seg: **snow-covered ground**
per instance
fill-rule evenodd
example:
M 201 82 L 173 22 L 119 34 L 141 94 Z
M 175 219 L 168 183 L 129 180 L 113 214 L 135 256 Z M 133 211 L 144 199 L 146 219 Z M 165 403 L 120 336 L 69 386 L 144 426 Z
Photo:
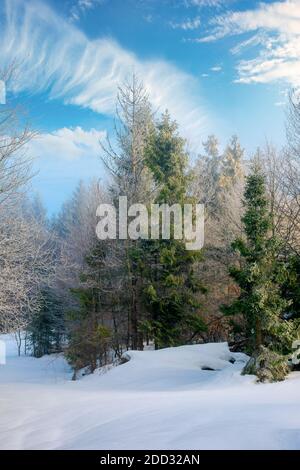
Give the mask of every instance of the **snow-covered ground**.
M 129 352 L 130 361 L 103 374 L 99 372 L 75 382 L 71 382 L 71 373 L 62 356 L 48 356 L 38 359 L 27 357 L 17 357 L 14 341 L 6 335 L 7 351 L 7 365 L 0 365 L 0 449 L 200 449 L 300 449 L 300 373 L 292 373 L 286 382 L 264 385 L 256 384 L 253 377 L 239 375 L 247 356 L 230 353 L 226 343 L 188 346 L 157 351 Z M 218 369 L 213 371 L 201 368 Z

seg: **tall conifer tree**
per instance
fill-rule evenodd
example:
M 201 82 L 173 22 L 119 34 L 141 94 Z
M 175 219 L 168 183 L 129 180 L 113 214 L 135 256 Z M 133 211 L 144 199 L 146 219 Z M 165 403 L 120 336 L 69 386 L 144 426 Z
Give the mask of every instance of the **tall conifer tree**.
M 280 243 L 273 234 L 268 200 L 266 195 L 265 180 L 258 163 L 255 163 L 250 174 L 246 179 L 246 186 L 244 196 L 245 213 L 242 219 L 246 239 L 237 239 L 233 244 L 233 248 L 239 252 L 241 259 L 241 267 L 232 267 L 229 272 L 240 288 L 240 296 L 229 306 L 222 307 L 225 314 L 241 314 L 245 320 L 246 328 L 247 350 L 255 356 L 259 355 L 263 347 L 277 354 L 287 354 L 290 350 L 293 337 L 293 324 L 285 320 L 285 312 L 290 303 L 282 295 L 282 286 L 287 278 L 286 266 L 280 256 Z
M 175 240 L 171 225 L 171 240 L 156 240 L 146 241 L 143 246 L 143 255 L 141 263 L 144 273 L 146 285 L 145 291 L 146 305 L 150 314 L 150 320 L 147 324 L 151 334 L 154 338 L 156 348 L 178 345 L 192 340 L 205 328 L 204 323 L 199 314 L 200 310 L 200 305 L 196 295 L 200 290 L 204 290 L 195 273 L 194 267 L 196 262 L 202 257 L 201 251 L 187 251 L 183 240 Z M 171 120 L 167 111 L 152 133 L 146 155 L 146 161 L 157 187 L 156 204 L 179 204 L 183 207 L 184 203 L 192 202 L 187 195 L 188 180 L 187 171 L 187 155 L 185 151 L 185 142 L 178 134 L 178 125 Z

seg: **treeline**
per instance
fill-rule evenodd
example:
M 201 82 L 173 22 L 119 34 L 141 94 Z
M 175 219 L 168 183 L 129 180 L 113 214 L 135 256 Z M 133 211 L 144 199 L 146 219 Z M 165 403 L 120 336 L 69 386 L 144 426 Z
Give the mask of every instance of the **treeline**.
M 154 113 L 143 86 L 136 77 L 119 88 L 114 137 L 98 148 L 110 177 L 110 184 L 104 187 L 96 181 L 86 184 L 80 184 L 55 218 L 48 220 L 38 199 L 25 204 L 17 195 L 17 186 L 2 204 L 0 210 L 9 217 L 6 224 L 2 223 L 0 245 L 8 244 L 12 253 L 4 251 L 3 292 L 11 282 L 10 292 L 0 299 L 0 327 L 2 331 L 23 331 L 25 335 L 27 351 L 37 356 L 63 350 L 74 370 L 74 379 L 81 368 L 91 373 L 98 367 L 121 359 L 123 352 L 128 349 L 142 349 L 148 345 L 158 348 L 201 342 L 228 341 L 232 349 L 249 353 L 251 359 L 245 371 L 255 373 L 260 380 L 282 380 L 287 373 L 294 339 L 299 338 L 300 296 L 300 164 L 300 106 L 296 94 L 291 95 L 287 129 L 289 145 L 279 152 L 268 144 L 251 159 L 247 158 L 237 136 L 233 137 L 222 152 L 216 137 L 211 135 L 203 145 L 203 151 L 193 162 L 188 154 L 185 140 L 179 135 L 178 126 L 167 112 L 161 115 Z M 171 204 L 205 203 L 205 247 L 200 251 L 186 251 L 185 240 L 163 240 L 99 240 L 94 232 L 97 224 L 96 209 L 100 203 L 113 203 L 117 210 L 119 196 L 127 196 L 128 204 Z M 13 239 L 16 207 L 25 229 L 18 233 L 18 239 Z M 10 142 L 1 137 L 8 161 L 19 149 L 9 153 Z M 26 293 L 26 300 L 13 294 L 19 290 Z M 25 279 L 19 284 L 17 273 L 23 274 Z M 14 200 L 13 217 L 9 218 L 11 204 Z M 26 223 L 30 229 L 30 237 L 26 235 Z M 10 233 L 9 243 L 5 230 Z M 25 184 L 21 179 L 18 188 Z

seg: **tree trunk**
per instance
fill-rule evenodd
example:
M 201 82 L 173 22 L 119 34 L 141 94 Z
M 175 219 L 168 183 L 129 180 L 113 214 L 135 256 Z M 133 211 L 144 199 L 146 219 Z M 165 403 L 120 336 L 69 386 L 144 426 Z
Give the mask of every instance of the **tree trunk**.
M 255 333 L 255 350 L 257 351 L 259 350 L 261 345 L 262 345 L 262 327 L 260 318 L 256 318 Z
M 136 290 L 137 282 L 135 277 L 133 277 L 132 280 L 132 306 L 131 319 L 132 329 L 131 327 L 132 333 L 132 347 L 134 350 L 138 349 L 138 321 L 137 300 L 137 295 Z

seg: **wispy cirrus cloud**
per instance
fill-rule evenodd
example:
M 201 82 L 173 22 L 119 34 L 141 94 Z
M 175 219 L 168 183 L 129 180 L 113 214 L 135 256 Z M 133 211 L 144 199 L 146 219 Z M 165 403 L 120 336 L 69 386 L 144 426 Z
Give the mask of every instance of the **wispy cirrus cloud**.
M 14 60 L 19 64 L 19 80 L 13 83 L 13 92 L 47 93 L 48 99 L 59 99 L 65 103 L 87 108 L 104 115 L 114 115 L 117 86 L 129 77 L 133 71 L 143 80 L 155 109 L 163 110 L 167 107 L 170 112 L 179 122 L 184 133 L 191 143 L 199 141 L 199 133 L 206 132 L 209 125 L 209 117 L 201 98 L 201 92 L 198 80 L 164 60 L 142 60 L 110 38 L 89 39 L 75 25 L 68 22 L 43 3 L 36 1 L 25 2 L 18 0 L 6 0 L 4 7 L 2 36 L 0 46 L 0 67 Z
M 103 3 L 104 3 L 105 0 L 75 0 L 75 1 L 71 7 L 70 12 L 70 19 L 73 21 L 78 21 L 80 18 L 86 11 L 91 10 Z
M 194 7 L 200 9 L 198 10 L 205 9 L 211 9 L 211 10 L 215 9 L 218 11 L 223 10 L 227 8 L 238 1 L 239 0 L 183 0 L 185 5 L 188 7 Z
M 190 30 L 194 30 L 199 28 L 201 24 L 201 21 L 199 16 L 198 16 L 194 18 L 193 19 L 189 18 L 184 21 L 180 22 L 174 22 L 170 21 L 169 24 L 170 25 L 172 29 L 181 29 L 186 31 Z
M 197 39 L 197 42 L 206 43 L 219 40 L 229 36 L 252 35 L 239 43 L 230 51 L 234 54 L 241 54 L 255 47 L 256 55 L 253 59 L 241 59 L 237 65 L 238 76 L 236 81 L 243 83 L 265 83 L 282 80 L 293 86 L 300 86 L 300 0 L 284 0 L 271 3 L 260 3 L 258 7 L 251 10 L 231 12 L 214 18 L 211 23 L 212 29 L 207 35 Z
M 214 7 L 219 6 L 225 3 L 227 1 L 225 0 L 187 0 L 188 4 L 193 5 L 191 6 L 206 7 Z

